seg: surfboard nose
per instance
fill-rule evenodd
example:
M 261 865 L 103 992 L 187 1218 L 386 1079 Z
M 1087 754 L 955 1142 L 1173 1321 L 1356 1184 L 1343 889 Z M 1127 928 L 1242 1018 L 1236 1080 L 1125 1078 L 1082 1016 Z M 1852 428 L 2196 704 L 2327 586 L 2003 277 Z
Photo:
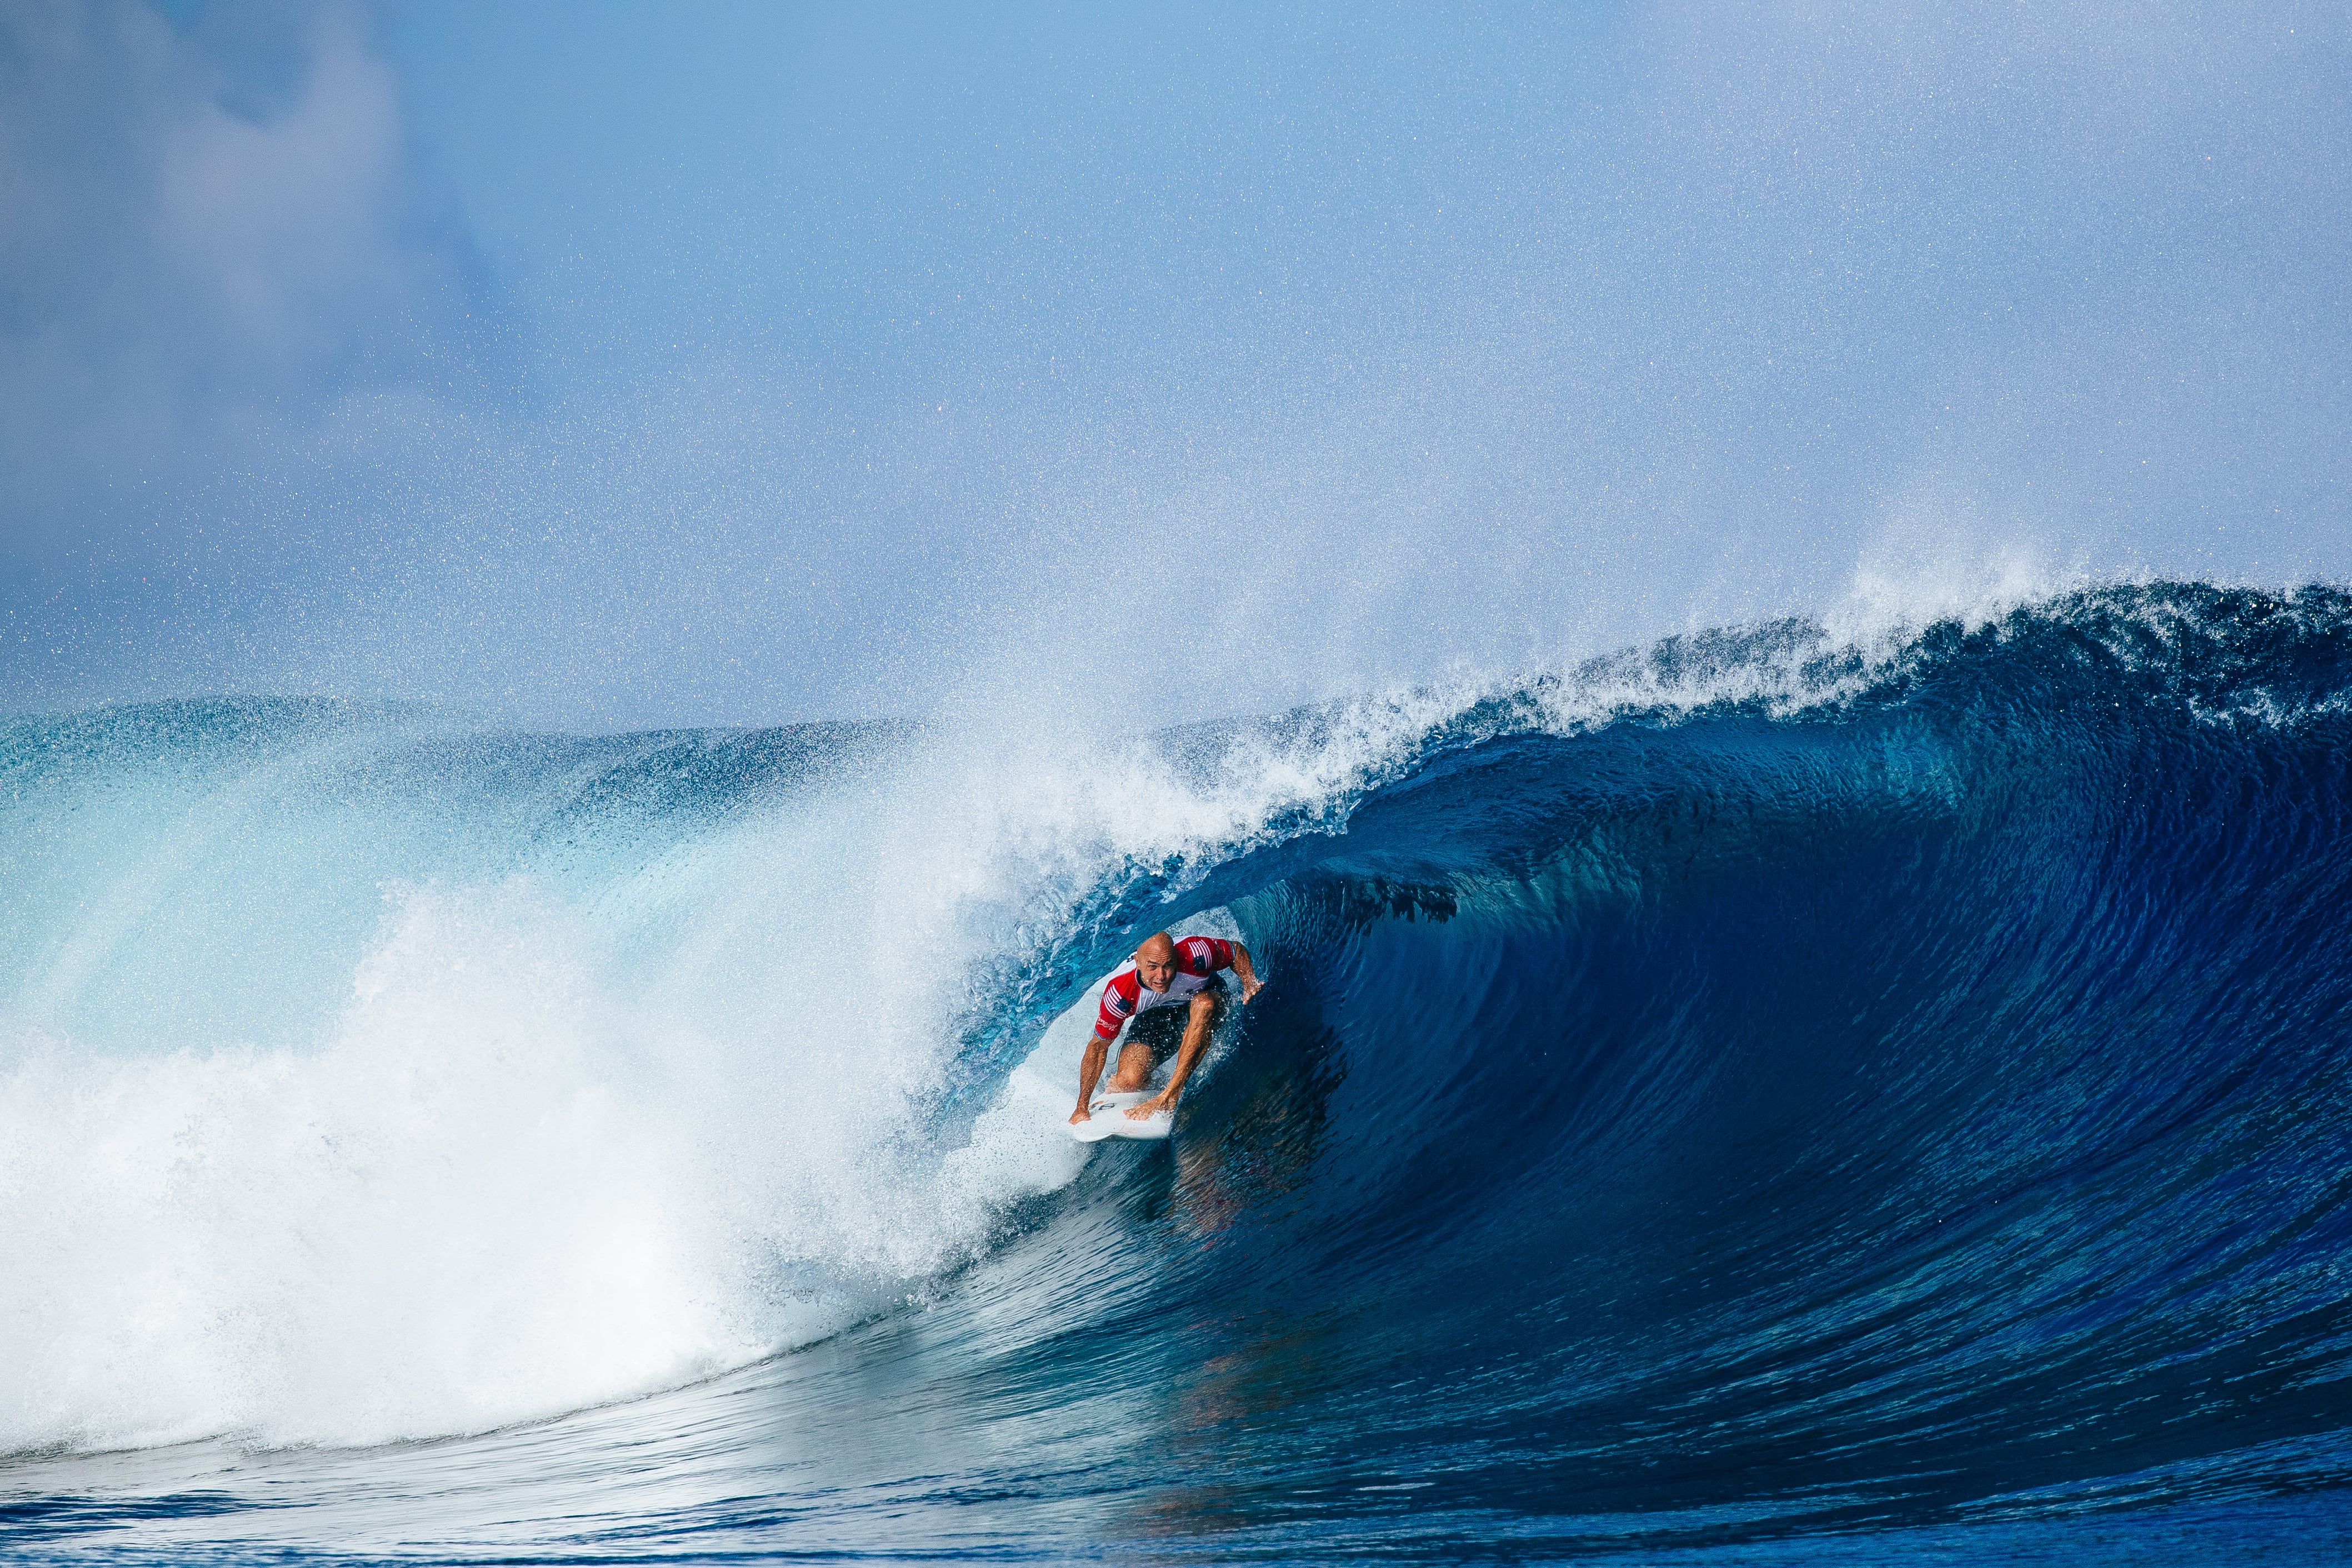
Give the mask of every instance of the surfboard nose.
M 1094 1143 L 1111 1138 L 1150 1141 L 1168 1138 L 1172 1129 L 1172 1111 L 1141 1118 L 1128 1117 L 1127 1110 L 1150 1097 L 1153 1091 L 1141 1091 L 1100 1094 L 1089 1103 L 1087 1121 L 1068 1124 L 1073 1136 L 1082 1143 Z

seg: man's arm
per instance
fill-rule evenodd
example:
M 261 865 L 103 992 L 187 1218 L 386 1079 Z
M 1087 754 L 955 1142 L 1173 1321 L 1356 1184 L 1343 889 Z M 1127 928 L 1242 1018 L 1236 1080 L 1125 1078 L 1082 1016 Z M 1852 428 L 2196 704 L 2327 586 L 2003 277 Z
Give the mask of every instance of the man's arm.
M 1233 957 L 1232 967 L 1241 982 L 1241 1002 L 1247 1004 L 1262 988 L 1262 982 L 1255 977 L 1251 956 L 1245 946 L 1237 940 L 1230 944 Z
M 1213 995 L 1204 992 L 1192 998 L 1187 1025 L 1170 1082 L 1157 1097 L 1134 1106 L 1125 1113 L 1132 1120 L 1174 1111 L 1185 1082 L 1204 1051 L 1220 1009 Z
M 1094 1033 L 1090 1037 L 1081 1065 L 1081 1082 L 1076 1109 L 1068 1120 L 1075 1124 L 1090 1119 L 1088 1106 L 1106 1061 L 1110 1040 L 1099 1033 Z

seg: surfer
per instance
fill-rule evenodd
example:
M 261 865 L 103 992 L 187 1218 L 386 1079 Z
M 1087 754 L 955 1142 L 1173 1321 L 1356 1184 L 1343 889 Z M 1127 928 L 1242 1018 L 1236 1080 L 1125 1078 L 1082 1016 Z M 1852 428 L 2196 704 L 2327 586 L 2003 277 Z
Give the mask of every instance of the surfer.
M 1097 1023 L 1082 1061 L 1080 1091 L 1071 1124 L 1089 1120 L 1089 1106 L 1111 1042 L 1128 1021 L 1153 1009 L 1187 1009 L 1177 1060 L 1170 1082 L 1158 1096 L 1129 1108 L 1125 1114 L 1136 1120 L 1172 1111 L 1225 1005 L 1227 988 L 1219 972 L 1230 968 L 1241 979 L 1240 999 L 1244 1005 L 1262 988 L 1244 945 L 1195 935 L 1176 942 L 1164 929 L 1150 936 L 1136 949 L 1134 957 L 1106 981 Z M 1141 1091 L 1166 1049 L 1170 1029 L 1146 1040 L 1146 1026 L 1139 1021 L 1129 1032 L 1109 1085 L 1112 1093 Z

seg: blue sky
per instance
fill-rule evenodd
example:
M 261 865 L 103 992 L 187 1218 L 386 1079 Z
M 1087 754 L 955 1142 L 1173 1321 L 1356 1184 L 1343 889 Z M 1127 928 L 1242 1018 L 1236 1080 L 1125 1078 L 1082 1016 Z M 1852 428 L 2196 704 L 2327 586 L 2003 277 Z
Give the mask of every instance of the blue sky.
M 2352 576 L 2346 516 L 2352 47 L 2340 8 L 1939 5 L 924 8 L 218 5 L 64 0 L 0 14 L 0 456 L 16 480 L 0 502 L 0 683 L 18 708 L 226 689 L 433 697 L 580 728 L 919 711 L 977 686 L 1085 706 L 1182 671 L 1165 716 L 1276 703 L 1461 666 L 1516 668 L 1686 628 L 1885 595 L 1929 607 L 1985 581 L 2158 573 L 2278 581 Z

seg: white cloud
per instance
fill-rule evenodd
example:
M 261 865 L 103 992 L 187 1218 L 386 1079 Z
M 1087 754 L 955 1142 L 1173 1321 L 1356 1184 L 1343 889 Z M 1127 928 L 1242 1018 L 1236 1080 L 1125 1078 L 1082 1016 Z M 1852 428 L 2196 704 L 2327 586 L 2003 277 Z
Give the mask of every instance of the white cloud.
M 0 517 L 17 575 L 106 510 L 108 494 L 190 464 L 226 465 L 257 429 L 301 422 L 353 382 L 397 382 L 417 372 L 421 350 L 459 317 L 463 292 L 462 245 L 426 221 L 409 155 L 396 81 L 349 10 L 316 9 L 299 18 L 299 74 L 271 112 L 257 117 L 231 106 L 233 78 L 205 48 L 137 0 L 64 0 L 0 9 L 0 455 L 16 483 Z
M 366 55 L 348 24 L 332 17 L 319 27 L 310 75 L 291 111 L 272 124 L 253 124 L 205 101 L 184 106 L 159 149 L 156 217 L 159 251 L 175 264 L 220 346 L 276 368 L 299 371 L 332 356 L 371 310 L 433 291 L 436 258 L 403 246 L 395 229 L 402 188 L 402 126 L 395 85 L 388 67 Z

